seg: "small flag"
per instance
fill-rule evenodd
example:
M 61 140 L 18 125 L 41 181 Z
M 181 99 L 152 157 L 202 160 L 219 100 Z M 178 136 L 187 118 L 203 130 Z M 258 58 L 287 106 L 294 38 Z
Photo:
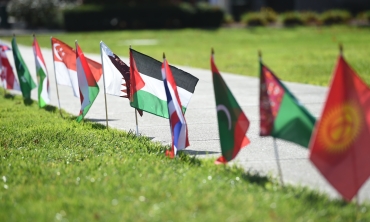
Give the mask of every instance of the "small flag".
M 52 47 L 53 55 L 53 59 L 55 68 L 57 83 L 58 85 L 62 85 L 71 86 L 73 90 L 75 97 L 79 97 L 80 93 L 79 92 L 78 80 L 77 76 L 76 63 L 76 53 L 74 49 L 63 42 L 55 38 L 51 38 Z M 94 61 L 88 58 L 86 58 L 89 67 L 97 83 L 100 79 L 102 74 L 102 68 L 101 64 Z
M 99 92 L 99 88 L 92 72 L 89 67 L 88 62 L 84 55 L 82 51 L 76 41 L 76 65 L 78 80 L 80 96 L 81 106 L 80 113 L 78 117 L 77 118 L 77 122 L 80 122 L 82 120 L 89 110 L 97 96 Z
M 117 55 L 112 52 L 104 42 L 100 42 L 101 49 L 102 55 L 102 62 L 105 80 L 106 93 L 112 95 L 117 96 L 124 97 L 128 98 L 128 93 L 127 89 L 129 86 L 129 81 L 130 73 L 129 68 Z
M 315 118 L 309 113 L 277 77 L 261 61 L 260 66 L 261 69 L 260 74 L 260 136 L 270 136 L 293 142 L 307 148 L 315 123 Z
M 0 77 L 2 84 L 1 86 L 5 88 L 5 89 L 14 90 L 20 91 L 20 87 L 16 78 L 15 77 L 14 73 L 7 56 L 6 53 L 7 50 L 11 50 L 11 48 L 3 44 L 0 44 Z
M 218 122 L 219 134 L 221 146 L 222 156 L 216 160 L 216 164 L 224 163 L 224 164 L 234 159 L 240 150 L 240 149 L 244 147 L 250 143 L 249 139 L 246 137 L 246 133 L 249 127 L 249 121 L 243 112 L 229 89 L 224 81 L 217 68 L 214 62 L 213 54 L 212 52 L 211 61 L 211 66 L 215 96 Z
M 150 57 L 140 53 L 130 48 L 130 79 L 131 83 L 130 94 L 130 105 L 133 107 L 165 118 L 169 118 L 166 95 L 161 74 L 161 62 L 158 61 Z M 176 82 L 179 95 L 184 113 L 194 92 L 198 79 L 192 75 L 184 71 L 172 66 L 169 66 Z
M 39 45 L 35 36 L 34 35 L 33 48 L 35 58 L 37 79 L 38 79 L 38 95 L 39 107 L 43 107 L 50 103 L 50 98 L 49 93 L 50 95 L 49 83 L 48 74 L 42 53 L 41 52 Z
M 12 43 L 13 55 L 15 63 L 16 69 L 20 83 L 20 86 L 22 93 L 24 99 L 30 99 L 31 97 L 31 90 L 35 88 L 36 88 L 36 84 L 34 82 L 26 65 L 22 57 L 17 45 L 15 36 L 14 38 L 13 36 Z
M 332 186 L 348 201 L 354 197 L 365 181 L 369 178 L 370 172 L 370 151 L 369 147 L 370 141 L 370 89 L 347 63 L 343 57 L 339 56 L 321 118 L 316 125 L 310 144 L 310 159 L 317 168 Z
M 162 76 L 165 90 L 167 99 L 168 112 L 170 116 L 169 120 L 170 124 L 172 139 L 172 146 L 170 151 L 165 154 L 168 155 L 172 158 L 176 156 L 177 150 L 182 150 L 189 146 L 188 133 L 186 121 L 183 113 L 180 98 L 177 89 L 176 83 L 170 68 L 166 59 L 165 58 L 162 67 Z

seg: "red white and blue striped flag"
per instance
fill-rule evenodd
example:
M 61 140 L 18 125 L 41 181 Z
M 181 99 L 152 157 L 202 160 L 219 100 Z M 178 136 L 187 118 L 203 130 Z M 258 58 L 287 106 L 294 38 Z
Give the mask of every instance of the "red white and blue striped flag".
M 183 113 L 180 98 L 177 89 L 176 83 L 168 63 L 164 57 L 164 61 L 162 65 L 162 76 L 167 99 L 170 126 L 171 128 L 172 142 L 172 146 L 170 151 L 165 153 L 172 158 L 177 154 L 177 150 L 182 150 L 189 146 L 188 133 L 186 121 Z

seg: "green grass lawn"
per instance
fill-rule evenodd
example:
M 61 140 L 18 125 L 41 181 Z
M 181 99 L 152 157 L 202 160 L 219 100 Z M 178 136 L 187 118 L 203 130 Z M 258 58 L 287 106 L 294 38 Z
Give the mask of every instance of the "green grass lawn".
M 39 109 L 36 103 L 25 106 L 20 97 L 6 96 L 1 95 L 0 102 L 0 221 L 163 221 L 311 221 L 370 221 L 370 206 L 367 202 L 356 210 L 355 204 L 336 200 L 332 201 L 326 196 L 306 188 L 289 186 L 283 189 L 276 182 L 253 173 L 246 173 L 238 167 L 214 165 L 212 160 L 200 160 L 181 154 L 177 159 L 169 159 L 164 156 L 165 147 L 145 137 L 137 137 L 133 134 L 112 129 L 106 130 L 105 126 L 87 121 L 78 124 L 74 117 L 64 112 L 64 118 L 60 117 L 59 112 L 53 107 Z
M 251 76 L 258 76 L 259 71 L 257 51 L 262 50 L 264 63 L 282 79 L 288 81 L 299 82 L 325 86 L 329 84 L 331 75 L 339 53 L 338 44 L 342 43 L 344 47 L 344 54 L 346 58 L 353 67 L 369 84 L 370 82 L 370 28 L 365 28 L 342 26 L 327 27 L 268 28 L 233 29 L 201 30 L 194 29 L 172 30 L 126 31 L 118 31 L 58 34 L 54 36 L 74 47 L 74 41 L 78 40 L 79 44 L 84 52 L 100 54 L 99 43 L 101 39 L 118 55 L 128 57 L 130 39 L 153 39 L 157 41 L 157 45 L 138 45 L 131 43 L 134 49 L 160 60 L 165 51 L 169 63 L 180 65 L 210 69 L 210 51 L 213 46 L 216 53 L 216 63 L 221 71 Z M 41 46 L 50 48 L 50 34 L 37 36 Z M 32 36 L 17 36 L 18 44 L 32 45 Z M 10 41 L 9 36 L 0 39 Z

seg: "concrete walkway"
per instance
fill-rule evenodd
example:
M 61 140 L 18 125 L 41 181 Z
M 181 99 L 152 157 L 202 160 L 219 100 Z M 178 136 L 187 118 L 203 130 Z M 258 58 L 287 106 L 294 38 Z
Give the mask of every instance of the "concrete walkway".
M 273 146 L 273 141 L 271 137 L 263 138 L 259 137 L 259 79 L 255 78 L 224 73 L 220 70 L 221 74 L 251 123 L 247 136 L 251 139 L 251 144 L 244 148 L 232 163 L 240 164 L 245 170 L 256 171 L 264 175 L 270 175 L 277 176 L 277 166 Z M 220 156 L 220 146 L 211 71 L 188 67 L 176 66 L 199 78 L 199 81 L 189 105 L 186 115 L 189 131 L 189 137 L 191 146 L 187 148 L 187 152 L 200 158 L 207 157 L 215 158 Z M 308 150 L 292 143 L 281 140 L 277 140 L 283 177 L 285 182 L 310 187 L 326 193 L 334 198 L 340 198 L 337 192 L 332 188 L 311 163 L 308 158 L 309 154 Z M 135 131 L 135 118 L 134 109 L 130 107 L 128 99 L 107 95 L 109 126 L 126 131 Z M 313 115 L 317 117 L 321 115 L 323 104 L 326 98 L 327 88 L 323 87 L 294 83 L 285 83 L 291 92 L 304 104 Z M 170 129 L 168 120 L 144 112 L 143 117 L 139 117 L 139 129 L 140 133 L 164 144 L 170 144 Z M 99 95 L 85 118 L 105 125 L 105 110 L 103 82 L 103 78 L 99 81 L 100 91 Z M 79 114 L 80 104 L 79 99 L 73 96 L 72 88 L 65 86 L 59 86 L 61 108 L 74 115 Z M 41 49 L 49 72 L 51 88 L 51 95 L 52 105 L 58 106 L 52 59 L 52 53 L 50 49 Z M 19 46 L 22 55 L 36 82 L 35 65 L 32 48 Z M 359 192 L 360 201 L 370 200 L 370 184 L 369 179 Z M 101 62 L 100 55 L 85 54 L 96 61 Z M 32 98 L 37 100 L 37 91 L 33 89 Z M 14 65 L 12 53 L 8 51 L 8 57 Z M 129 63 L 127 57 L 123 61 Z M 215 60 L 217 66 L 217 56 Z M 99 47 L 99 41 L 96 46 Z

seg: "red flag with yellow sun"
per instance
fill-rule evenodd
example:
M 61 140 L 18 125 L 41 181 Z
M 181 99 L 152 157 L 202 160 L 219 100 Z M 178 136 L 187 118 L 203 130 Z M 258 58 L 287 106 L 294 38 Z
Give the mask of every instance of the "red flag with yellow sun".
M 370 90 L 367 86 L 348 64 L 341 55 L 338 60 L 325 105 L 320 121 L 316 125 L 315 130 L 310 143 L 310 159 L 313 163 L 332 186 L 348 201 L 352 199 L 370 175 L 370 132 L 369 128 L 370 124 Z

